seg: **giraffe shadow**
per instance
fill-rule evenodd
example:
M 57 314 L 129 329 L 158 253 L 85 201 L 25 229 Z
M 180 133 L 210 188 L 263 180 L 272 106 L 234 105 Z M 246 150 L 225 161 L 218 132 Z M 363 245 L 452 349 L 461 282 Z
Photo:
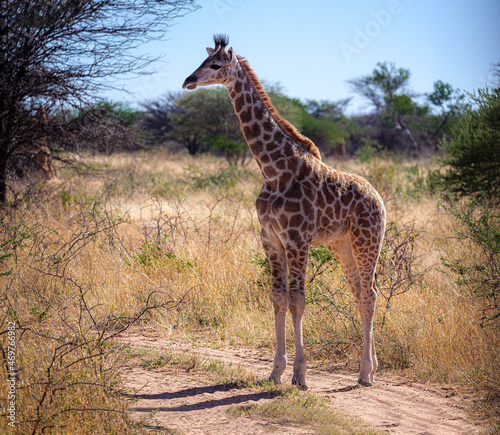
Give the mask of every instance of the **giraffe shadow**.
M 214 408 L 220 406 L 236 405 L 241 403 L 250 402 L 256 402 L 265 399 L 271 399 L 280 395 L 280 391 L 266 391 L 262 392 L 254 393 L 243 392 L 240 394 L 232 394 L 223 398 L 211 399 L 194 403 L 184 404 L 176 406 L 133 407 L 135 412 L 149 412 L 154 411 L 177 412 L 182 411 L 186 412 L 198 410 Z M 193 397 L 204 394 L 212 394 L 234 390 L 242 390 L 237 384 L 218 384 L 209 386 L 190 388 L 173 392 L 166 392 L 154 394 L 137 394 L 133 396 L 134 399 L 157 400 L 169 400 L 187 398 Z
M 353 385 L 340 388 L 330 390 L 331 393 L 339 393 L 352 391 L 362 387 L 358 384 Z

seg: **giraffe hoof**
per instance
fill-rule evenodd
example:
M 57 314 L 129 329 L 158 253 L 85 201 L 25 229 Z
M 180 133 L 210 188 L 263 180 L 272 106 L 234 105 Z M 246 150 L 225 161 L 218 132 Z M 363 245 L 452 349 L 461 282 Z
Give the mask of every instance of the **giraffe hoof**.
M 305 381 L 300 382 L 295 376 L 292 379 L 292 385 L 295 385 L 300 389 L 304 391 L 305 391 L 309 388 L 308 387 L 305 382 Z
M 362 386 L 367 387 L 373 386 L 374 382 L 366 381 L 360 380 L 362 379 L 358 379 L 358 384 Z
M 281 376 L 278 376 L 271 374 L 269 378 L 269 382 L 270 381 L 276 384 L 281 385 L 282 383 Z

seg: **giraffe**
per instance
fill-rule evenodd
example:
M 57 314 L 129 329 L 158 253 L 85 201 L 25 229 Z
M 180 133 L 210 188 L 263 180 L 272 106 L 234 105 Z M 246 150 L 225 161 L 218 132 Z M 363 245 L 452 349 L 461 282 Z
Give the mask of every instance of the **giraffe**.
M 261 241 L 270 264 L 272 287 L 272 299 L 275 317 L 276 351 L 270 379 L 279 384 L 287 364 L 285 337 L 286 313 L 290 311 L 294 329 L 295 354 L 292 383 L 303 389 L 307 389 L 306 378 L 307 365 L 304 355 L 302 321 L 305 308 L 305 275 L 310 245 L 326 245 L 343 269 L 361 317 L 363 329 L 363 352 L 358 383 L 364 386 L 372 386 L 378 365 L 373 337 L 373 319 L 377 293 L 375 285 L 375 270 L 384 235 L 386 215 L 384 204 L 378 192 L 362 177 L 333 169 L 322 162 L 320 152 L 312 141 L 302 135 L 277 112 L 245 57 L 235 55 L 232 48 L 226 49 L 229 39 L 224 35 L 214 35 L 215 48 L 207 48 L 208 58 L 184 81 L 183 88 L 192 90 L 199 86 L 221 84 L 226 86 L 245 139 L 263 175 L 263 187 L 255 203 L 261 227 Z

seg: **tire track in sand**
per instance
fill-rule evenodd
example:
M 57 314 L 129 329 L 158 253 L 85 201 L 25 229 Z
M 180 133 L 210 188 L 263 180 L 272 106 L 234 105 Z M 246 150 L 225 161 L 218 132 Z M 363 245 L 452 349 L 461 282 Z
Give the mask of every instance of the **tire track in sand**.
M 372 388 L 357 387 L 357 375 L 329 371 L 318 365 L 308 369 L 308 384 L 311 392 L 328 397 L 334 409 L 342 410 L 350 415 L 361 418 L 372 426 L 390 433 L 410 435 L 431 435 L 472 434 L 479 433 L 480 428 L 467 420 L 465 405 L 459 396 L 447 397 L 447 390 L 436 386 L 431 387 L 421 384 L 397 380 L 388 375 L 378 374 L 376 383 Z M 263 433 L 269 432 L 269 423 L 242 418 L 228 420 L 225 410 L 230 406 L 273 400 L 269 393 L 255 393 L 220 385 L 196 387 L 206 381 L 201 374 L 181 372 L 169 377 L 167 373 L 133 367 L 124 369 L 122 377 L 126 386 L 138 390 L 139 401 L 130 406 L 138 414 L 159 409 L 155 419 L 160 422 L 164 416 L 168 427 L 175 427 L 187 433 Z M 149 347 L 168 352 L 183 353 L 221 361 L 253 371 L 259 378 L 266 379 L 272 366 L 272 360 L 250 349 L 230 347 L 223 349 L 213 349 L 194 346 L 188 343 L 156 338 L 132 332 L 120 337 L 120 342 L 136 347 Z M 288 427 L 284 428 L 274 427 L 275 433 L 311 433 L 306 430 Z M 284 374 L 285 383 L 291 380 L 291 366 Z

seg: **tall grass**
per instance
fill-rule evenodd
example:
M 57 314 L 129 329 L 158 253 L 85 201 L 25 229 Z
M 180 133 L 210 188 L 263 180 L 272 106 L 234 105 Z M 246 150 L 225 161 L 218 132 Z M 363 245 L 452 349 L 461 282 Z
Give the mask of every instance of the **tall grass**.
M 274 344 L 274 323 L 268 272 L 259 237 L 259 227 L 253 202 L 261 184 L 256 164 L 243 172 L 213 157 L 191 158 L 156 152 L 86 158 L 86 164 L 97 169 L 90 176 L 61 171 L 63 185 L 2 210 L 0 225 L 0 276 L 2 295 L 0 302 L 0 341 L 6 350 L 8 321 L 16 321 L 18 385 L 16 400 L 17 433 L 37 433 L 48 427 L 55 433 L 90 432 L 89 428 L 106 433 L 131 431 L 120 394 L 118 371 L 120 358 L 112 342 L 114 334 L 134 323 L 151 324 L 168 335 L 187 337 L 211 346 L 231 344 L 272 348 Z M 484 388 L 484 379 L 497 373 L 498 335 L 480 326 L 481 301 L 463 289 L 442 265 L 442 258 L 466 256 L 468 252 L 452 237 L 453 221 L 438 205 L 427 176 L 431 163 L 407 164 L 374 158 L 368 165 L 345 161 L 340 168 L 365 175 L 385 197 L 390 224 L 378 271 L 379 293 L 375 323 L 376 344 L 382 370 L 403 370 L 411 378 L 438 382 L 451 381 Z M 361 352 L 360 318 L 340 268 L 320 247 L 310 255 L 304 334 L 308 359 L 345 362 L 356 371 Z M 6 404 L 6 389 L 0 386 L 0 399 Z M 6 421 L 2 415 L 0 429 L 4 433 Z M 289 345 L 293 342 L 289 327 Z

